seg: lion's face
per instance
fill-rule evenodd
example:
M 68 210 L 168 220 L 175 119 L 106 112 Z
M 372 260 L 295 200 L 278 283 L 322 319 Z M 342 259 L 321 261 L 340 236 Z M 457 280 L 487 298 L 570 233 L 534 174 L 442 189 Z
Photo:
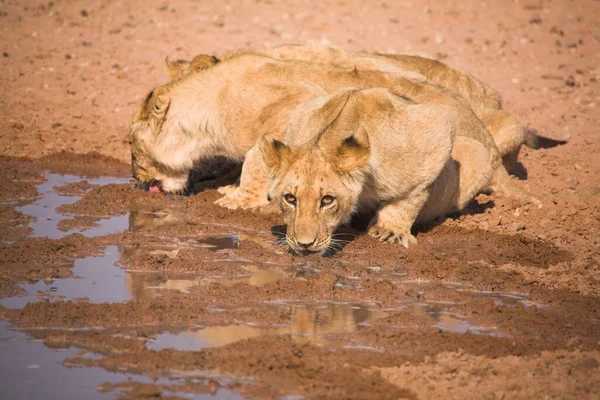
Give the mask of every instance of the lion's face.
M 171 166 L 171 159 L 174 155 L 169 153 L 165 146 L 171 144 L 167 137 L 176 134 L 165 128 L 170 106 L 169 87 L 159 87 L 150 93 L 142 102 L 135 113 L 131 128 L 132 175 L 140 184 L 143 188 L 158 192 L 177 193 L 185 192 L 187 185 L 187 172 L 179 171 Z
M 351 182 L 339 175 L 338 171 L 318 152 L 309 152 L 302 157 L 292 162 L 273 187 L 270 196 L 281 208 L 284 220 L 287 225 L 286 241 L 293 250 L 299 252 L 315 252 L 324 253 L 329 249 L 335 247 L 336 243 L 334 233 L 338 227 L 349 219 L 356 205 L 358 196 Z
M 272 169 L 272 180 L 269 197 L 280 206 L 287 229 L 286 241 L 293 250 L 299 252 L 318 252 L 322 254 L 336 247 L 335 231 L 342 224 L 348 221 L 357 207 L 365 177 L 365 167 L 370 156 L 368 137 L 358 123 L 353 96 L 353 91 L 345 91 L 331 97 L 315 99 L 298 108 L 291 116 L 287 133 L 288 137 L 306 137 L 313 138 L 295 148 L 291 148 L 279 141 L 266 137 L 260 139 L 259 148 L 267 165 Z
M 157 88 L 148 94 L 138 107 L 134 116 L 131 129 L 132 174 L 142 187 L 154 191 L 170 193 L 182 193 L 187 191 L 188 183 L 188 172 L 193 166 L 201 145 L 179 125 L 187 110 L 183 110 L 178 114 L 178 108 L 171 96 L 175 84 L 169 84 Z M 189 75 L 210 67 L 219 61 L 215 57 L 200 55 L 191 62 L 181 60 L 175 61 L 166 60 L 168 72 L 172 82 L 178 81 Z

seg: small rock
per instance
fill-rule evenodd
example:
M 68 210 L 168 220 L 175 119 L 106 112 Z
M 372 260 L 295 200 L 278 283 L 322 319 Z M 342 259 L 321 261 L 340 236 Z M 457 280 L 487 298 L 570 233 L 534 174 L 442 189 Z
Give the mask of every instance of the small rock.
M 72 59 L 72 55 L 67 53 L 66 55 L 65 53 L 65 58 L 66 60 L 70 60 Z
M 577 84 L 576 83 L 572 78 L 567 78 L 569 79 L 565 80 L 565 85 L 570 86 L 568 87 L 573 87 Z
M 577 214 L 578 212 L 578 210 L 574 207 L 570 206 L 572 207 L 567 207 L 562 210 L 561 212 L 561 216 L 565 216 L 569 217 Z
M 57 122 L 54 123 L 50 126 L 54 129 L 58 128 L 58 127 L 62 126 L 62 124 Z
M 348 279 L 341 277 L 337 277 L 336 280 L 333 285 L 333 289 L 346 289 L 355 290 L 356 286 L 354 282 Z
M 9 57 L 9 53 L 7 52 L 3 52 L 3 57 Z
M 526 226 L 524 225 L 517 225 L 516 227 L 516 231 L 522 231 L 526 229 Z
M 596 359 L 592 357 L 588 357 L 578 361 L 573 367 L 578 370 L 590 370 L 598 368 L 600 364 Z
M 582 342 L 580 337 L 576 336 L 571 338 L 566 342 L 566 347 L 570 349 L 572 349 L 578 347 Z
M 81 9 L 80 15 L 84 17 L 88 17 L 89 15 L 87 10 L 83 9 L 82 11 Z
M 550 29 L 550 33 L 553 34 L 555 34 L 559 36 L 564 37 L 564 31 L 555 26 L 554 26 Z
M 531 24 L 540 24 L 544 21 L 539 17 L 534 17 L 529 20 L 530 25 Z
M 488 220 L 490 226 L 497 226 L 502 225 L 502 220 L 501 216 L 497 215 L 492 215 Z
M 368 273 L 372 274 L 376 274 L 381 272 L 383 270 L 381 266 L 376 265 L 374 266 L 370 266 L 366 268 Z
M 309 279 L 317 277 L 318 273 L 319 272 L 315 269 L 305 265 L 304 265 L 297 267 L 294 273 L 294 278 L 302 278 Z
M 407 276 L 408 274 L 407 268 L 403 266 L 399 266 L 395 268 L 394 269 L 392 272 L 393 275 L 403 276 Z

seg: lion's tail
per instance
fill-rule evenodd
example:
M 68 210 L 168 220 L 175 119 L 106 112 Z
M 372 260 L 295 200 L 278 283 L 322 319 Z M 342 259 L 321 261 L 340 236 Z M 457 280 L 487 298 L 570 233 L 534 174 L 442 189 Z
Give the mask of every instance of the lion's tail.
M 524 144 L 528 147 L 534 149 L 541 149 L 550 148 L 565 144 L 569 141 L 565 140 L 558 140 L 542 136 L 537 134 L 537 131 L 529 129 L 525 131 Z

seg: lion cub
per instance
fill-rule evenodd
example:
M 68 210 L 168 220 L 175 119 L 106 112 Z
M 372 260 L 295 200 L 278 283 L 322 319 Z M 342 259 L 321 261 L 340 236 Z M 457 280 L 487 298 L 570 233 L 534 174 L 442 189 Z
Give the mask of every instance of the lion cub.
M 280 206 L 287 226 L 287 242 L 294 251 L 325 253 L 334 241 L 332 235 L 338 226 L 348 221 L 356 210 L 377 206 L 377 212 L 370 224 L 369 234 L 386 243 L 400 243 L 407 247 L 417 241 L 411 233 L 411 228 L 415 222 L 424 222 L 462 208 L 480 191 L 488 186 L 494 170 L 488 148 L 482 143 L 470 137 L 457 136 L 455 119 L 439 106 L 418 104 L 406 98 L 395 95 L 385 88 L 346 89 L 329 96 L 316 98 L 303 103 L 291 114 L 285 137 L 285 144 L 267 136 L 260 139 L 258 146 L 266 164 L 271 168 L 272 178 L 269 190 L 269 197 Z

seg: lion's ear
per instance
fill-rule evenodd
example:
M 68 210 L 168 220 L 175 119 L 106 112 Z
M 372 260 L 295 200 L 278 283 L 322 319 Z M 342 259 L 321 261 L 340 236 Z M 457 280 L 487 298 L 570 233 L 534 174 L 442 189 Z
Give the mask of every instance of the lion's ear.
M 192 61 L 189 68 L 189 73 L 190 73 L 202 70 L 207 69 L 219 63 L 221 61 L 217 57 L 209 55 L 197 55 Z
M 191 63 L 185 60 L 172 60 L 166 57 L 165 61 L 168 74 L 171 80 L 171 81 L 175 81 L 187 74 L 189 67 Z
M 208 55 L 197 55 L 192 61 L 180 60 L 171 60 L 167 57 L 165 60 L 167 72 L 172 82 L 181 79 L 182 77 L 191 73 L 209 68 L 215 65 L 220 61 L 217 57 Z
M 159 87 L 149 94 L 145 109 L 145 113 L 147 117 L 152 117 L 156 121 L 161 121 L 165 114 L 170 104 L 170 97 L 169 90 L 165 87 Z
M 327 158 L 340 173 L 351 173 L 365 166 L 370 156 L 370 147 L 367 133 L 361 124 L 361 106 L 359 96 L 360 92 L 354 89 L 349 89 L 336 94 L 317 112 L 329 115 L 329 121 L 324 118 L 326 130 L 319 139 L 319 146 L 324 152 Z
M 259 141 L 258 146 L 264 160 L 268 167 L 275 171 L 279 170 L 284 165 L 288 162 L 291 155 L 291 149 L 281 141 L 272 138 L 268 136 L 263 136 Z
M 329 152 L 329 157 L 335 168 L 341 173 L 352 173 L 362 168 L 368 163 L 370 156 L 370 148 L 367 134 L 361 128 L 359 130 L 341 140 L 336 147 L 330 147 Z

